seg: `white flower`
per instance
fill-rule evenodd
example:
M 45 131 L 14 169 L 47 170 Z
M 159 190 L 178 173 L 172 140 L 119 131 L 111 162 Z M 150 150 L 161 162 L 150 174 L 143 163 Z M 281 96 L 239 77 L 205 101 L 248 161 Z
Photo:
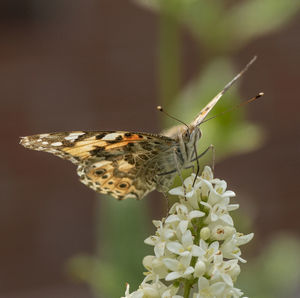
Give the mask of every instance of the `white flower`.
M 209 211 L 209 214 L 206 220 L 207 223 L 215 222 L 219 220 L 228 225 L 233 226 L 233 221 L 231 217 L 228 212 L 232 211 L 238 208 L 238 204 L 229 204 L 229 198 L 227 197 L 220 201 L 220 202 L 213 205 L 212 205 L 207 202 L 201 202 L 202 205 L 206 207 Z
M 228 285 L 232 287 L 233 285 L 233 281 L 235 281 L 237 277 L 240 272 L 240 267 L 238 264 L 238 260 L 236 259 L 225 261 L 224 262 L 223 257 L 224 256 L 220 255 L 215 258 L 214 262 L 213 267 L 210 273 L 211 277 L 211 281 L 223 281 Z
M 143 282 L 140 286 L 138 290 L 130 294 L 129 291 L 129 284 L 127 284 L 126 288 L 125 297 L 121 297 L 124 298 L 176 298 L 184 298 L 181 296 L 175 294 L 178 292 L 178 288 L 173 285 L 167 286 L 161 282 L 157 280 L 157 281 L 151 284 Z
M 202 250 L 203 254 L 203 260 L 208 263 L 209 263 L 214 260 L 215 255 L 219 254 L 219 242 L 217 241 L 212 242 L 210 245 L 202 239 L 200 239 L 200 241 L 199 245 Z
M 226 287 L 226 284 L 223 282 L 217 282 L 213 284 L 210 284 L 209 280 L 204 277 L 200 277 L 198 280 L 198 291 L 193 296 L 193 298 L 211 298 L 220 297 L 220 295 L 223 295 L 223 293 Z M 226 297 L 227 296 L 223 296 L 221 297 Z
M 225 226 L 217 222 L 215 223 L 213 223 L 209 224 L 210 231 L 212 240 L 218 240 L 218 241 L 227 239 L 231 237 L 236 231 L 236 230 L 234 227 L 230 226 Z
M 175 231 L 166 225 L 163 226 L 162 221 L 153 221 L 153 223 L 157 228 L 156 235 L 148 237 L 144 242 L 149 245 L 153 245 L 154 247 L 154 251 L 156 256 L 159 257 L 164 255 L 166 244 L 169 240 L 170 239 L 175 236 Z
M 171 207 L 170 212 L 170 213 L 173 213 L 167 217 L 165 221 L 166 224 L 170 223 L 171 224 L 176 224 L 180 232 L 183 234 L 187 229 L 191 223 L 192 219 L 202 217 L 206 214 L 205 213 L 199 210 L 195 210 L 189 211 L 187 206 L 186 206 L 182 204 L 176 203 Z
M 211 231 L 209 227 L 203 227 L 200 231 L 200 238 L 204 240 L 208 240 L 211 234 Z
M 200 277 L 205 273 L 206 269 L 206 264 L 199 258 L 195 265 L 194 276 L 195 278 Z
M 197 179 L 195 183 L 195 185 L 194 182 L 195 176 L 196 175 L 191 175 L 191 176 L 185 179 L 184 182 L 184 186 L 180 186 L 172 189 L 168 192 L 172 195 L 175 195 L 188 198 L 192 197 L 197 191 L 199 187 L 200 181 Z M 192 185 L 194 184 L 194 186 Z
M 145 280 L 153 280 L 157 277 L 161 279 L 166 277 L 168 273 L 168 270 L 165 265 L 163 261 L 164 259 L 163 257 L 147 256 L 143 258 L 143 263 L 144 267 L 149 271 L 146 273 L 145 272 L 146 277 Z
M 237 209 L 239 205 L 230 203 L 231 198 L 235 196 L 234 192 L 227 190 L 227 183 L 223 180 L 214 178 L 210 168 L 206 167 L 199 178 L 193 174 L 184 180 L 184 187 L 180 186 L 170 190 L 170 194 L 178 196 L 178 201 L 170 209 L 166 218 L 159 221 L 152 221 L 156 228 L 156 234 L 145 239 L 145 243 L 154 247 L 154 255 L 146 256 L 143 260 L 143 265 L 147 270 L 145 277 L 138 290 L 129 294 L 129 284 L 126 289 L 125 298 L 183 298 L 179 292 L 184 290 L 187 285 L 194 298 L 210 298 L 239 297 L 243 295 L 242 291 L 233 286 L 240 272 L 239 262 L 246 262 L 241 256 L 240 246 L 249 242 L 253 237 L 253 232 L 247 235 L 237 232 L 230 212 Z
M 208 181 L 213 180 L 213 173 L 210 167 L 209 166 L 205 166 L 203 171 L 201 175 L 201 178 L 206 180 Z
M 222 245 L 221 250 L 224 256 L 225 257 L 231 259 L 231 258 L 235 258 L 242 262 L 243 263 L 247 263 L 245 262 L 247 261 L 240 257 L 241 253 L 239 246 L 247 243 L 252 240 L 253 236 L 254 238 L 254 233 L 251 233 L 247 235 L 243 235 L 242 233 L 234 233 L 232 236 L 227 238 Z
M 201 248 L 193 243 L 193 238 L 192 234 L 190 230 L 186 230 L 188 231 L 185 231 L 181 238 L 181 241 L 177 241 L 169 242 L 167 245 L 168 250 L 175 254 L 182 256 L 190 256 L 188 255 L 195 256 L 200 256 L 201 254 Z
M 190 267 L 191 255 L 187 255 L 189 256 L 183 256 L 177 259 L 170 258 L 166 258 L 164 259 L 164 263 L 168 269 L 172 271 L 172 272 L 167 275 L 165 279 L 167 281 L 169 281 L 177 279 L 182 277 L 183 278 L 188 278 L 194 271 L 194 269 L 191 265 Z

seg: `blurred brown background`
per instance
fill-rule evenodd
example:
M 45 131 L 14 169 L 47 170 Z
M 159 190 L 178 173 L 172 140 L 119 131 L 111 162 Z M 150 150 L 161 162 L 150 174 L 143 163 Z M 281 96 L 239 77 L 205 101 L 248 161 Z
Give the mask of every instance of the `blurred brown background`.
M 87 286 L 73 283 L 65 272 L 64 265 L 69 258 L 76 254 L 93 252 L 95 243 L 94 210 L 98 200 L 94 193 L 77 181 L 77 176 L 73 165 L 50 155 L 26 150 L 18 144 L 20 136 L 57 131 L 82 130 L 112 130 L 116 129 L 159 132 L 158 116 L 155 107 L 158 103 L 157 78 L 157 16 L 129 1 L 68 1 L 0 0 L 0 56 L 1 128 L 0 273 L 0 298 L 93 297 Z M 255 209 L 249 210 L 254 214 L 256 235 L 261 247 L 266 244 L 272 233 L 284 230 L 299 234 L 299 114 L 300 19 L 299 15 L 281 30 L 257 39 L 235 54 L 234 60 L 238 70 L 255 54 L 260 57 L 242 82 L 242 94 L 245 99 L 261 91 L 265 92 L 265 97 L 259 102 L 246 107 L 248 119 L 264 128 L 267 136 L 264 146 L 255 152 L 233 157 L 218 164 L 216 171 L 218 176 L 225 177 L 231 189 L 250 194 L 255 201 Z M 195 57 L 193 43 L 187 34 L 184 56 L 184 85 L 203 62 Z M 246 197 L 241 205 L 247 206 Z

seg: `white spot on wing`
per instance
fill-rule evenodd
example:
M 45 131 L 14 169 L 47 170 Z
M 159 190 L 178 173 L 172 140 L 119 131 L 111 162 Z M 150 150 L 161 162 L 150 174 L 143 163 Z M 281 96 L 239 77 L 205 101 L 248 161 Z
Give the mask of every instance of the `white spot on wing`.
M 104 160 L 99 162 L 98 162 L 94 164 L 96 168 L 97 167 L 101 167 L 107 164 L 111 164 L 113 162 Z
M 108 134 L 101 139 L 102 140 L 115 140 L 119 135 L 120 137 L 120 133 L 112 133 Z
M 79 137 L 77 136 L 67 136 L 63 139 L 68 140 L 75 140 Z
M 39 137 L 41 138 L 48 137 L 50 135 L 47 133 L 45 134 L 40 134 Z
M 75 133 L 70 133 L 69 135 L 64 138 L 64 139 L 73 141 L 75 140 L 80 136 L 86 134 L 83 132 L 73 132 Z
M 69 136 L 78 136 L 83 135 L 86 133 L 84 132 L 72 132 L 74 133 L 70 133 Z
M 49 143 L 47 141 L 43 141 L 42 143 L 43 145 L 47 145 Z
M 62 142 L 55 142 L 50 145 L 54 146 L 62 146 L 63 145 Z

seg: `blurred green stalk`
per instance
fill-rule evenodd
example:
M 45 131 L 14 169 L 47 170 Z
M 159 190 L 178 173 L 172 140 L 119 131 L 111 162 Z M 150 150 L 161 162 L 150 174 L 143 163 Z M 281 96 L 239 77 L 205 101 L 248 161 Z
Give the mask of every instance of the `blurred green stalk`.
M 176 18 L 175 18 L 167 12 L 164 9 L 160 15 L 159 24 L 159 34 L 158 57 L 158 66 L 159 88 L 159 97 L 161 104 L 165 107 L 171 104 L 174 99 L 178 96 L 180 88 L 181 59 L 180 54 L 181 54 L 180 43 L 180 33 L 179 24 Z

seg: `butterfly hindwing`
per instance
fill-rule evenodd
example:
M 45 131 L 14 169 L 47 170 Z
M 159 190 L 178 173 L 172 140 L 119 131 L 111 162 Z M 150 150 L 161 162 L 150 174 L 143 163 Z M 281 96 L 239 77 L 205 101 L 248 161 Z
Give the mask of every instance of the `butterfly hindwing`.
M 139 164 L 135 163 L 131 164 L 121 158 L 117 159 L 106 159 L 96 158 L 88 161 L 83 164 L 78 166 L 77 172 L 80 178 L 80 181 L 94 190 L 100 193 L 109 194 L 120 200 L 130 198 L 140 199 L 144 196 L 146 192 L 150 191 L 151 185 L 143 183 L 143 176 L 138 176 Z M 141 182 L 139 186 L 139 181 Z

